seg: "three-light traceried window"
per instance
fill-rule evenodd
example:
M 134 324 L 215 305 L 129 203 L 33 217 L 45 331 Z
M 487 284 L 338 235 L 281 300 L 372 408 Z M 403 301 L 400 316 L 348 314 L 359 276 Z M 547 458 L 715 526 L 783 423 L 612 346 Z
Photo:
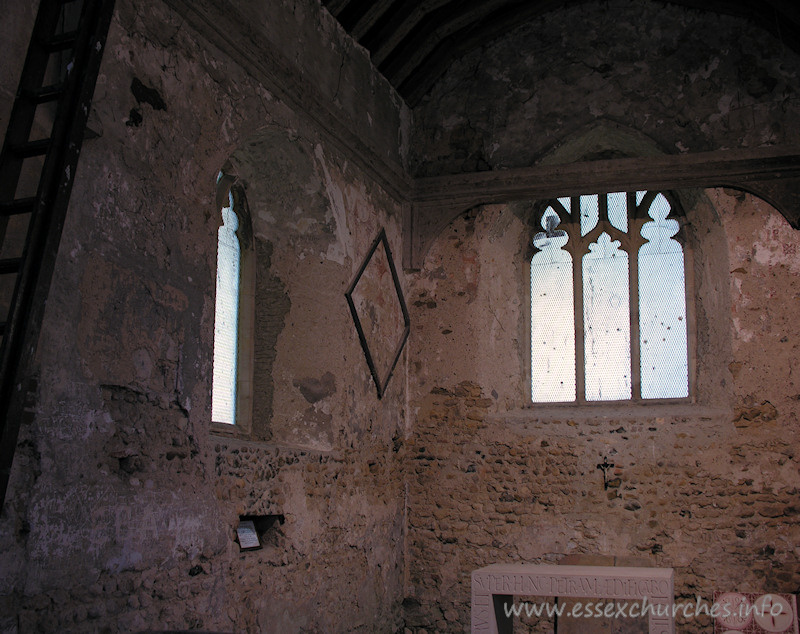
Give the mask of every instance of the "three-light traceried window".
M 218 231 L 215 317 L 212 396 L 212 421 L 231 425 L 236 423 L 238 342 L 241 253 L 241 247 L 237 233 L 239 226 L 239 219 L 234 209 L 233 196 L 228 194 L 229 205 L 221 210 L 223 222 Z
M 538 216 L 530 266 L 531 294 L 531 397 L 533 402 L 571 402 L 685 398 L 689 396 L 688 334 L 686 292 L 685 255 L 681 240 L 677 211 L 663 193 L 641 191 L 562 198 L 548 202 Z

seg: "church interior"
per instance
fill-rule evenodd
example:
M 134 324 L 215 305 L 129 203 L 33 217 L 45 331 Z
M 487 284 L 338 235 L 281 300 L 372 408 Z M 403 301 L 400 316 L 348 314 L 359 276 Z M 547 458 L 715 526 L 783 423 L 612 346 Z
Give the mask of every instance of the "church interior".
M 800 319 L 800 7 L 790 0 L 712 2 L 643 0 L 58 0 L 57 39 L 90 4 L 106 6 L 110 22 L 96 43 L 99 62 L 59 238 L 45 255 L 53 261 L 34 324 L 3 422 L 4 497 L 0 519 L 0 632 L 379 632 L 429 634 L 474 629 L 470 574 L 492 564 L 633 566 L 673 570 L 675 601 L 713 601 L 716 592 L 796 595 L 800 582 Z M 39 12 L 49 0 L 4 3 L 0 29 L 0 126 L 10 153 L 18 88 Z M 513 623 L 516 632 L 588 632 L 593 627 L 522 615 Z M 36 194 L 42 158 L 33 158 L 1 205 Z M 676 632 L 722 632 L 710 615 L 676 616 Z M 3 218 L 2 260 L 31 234 Z M 75 76 L 75 59 L 63 50 L 51 53 L 47 72 Z M 30 140 L 59 120 L 53 102 L 38 107 Z M 594 631 L 633 631 L 618 623 Z M 647 259 L 656 242 L 668 253 Z

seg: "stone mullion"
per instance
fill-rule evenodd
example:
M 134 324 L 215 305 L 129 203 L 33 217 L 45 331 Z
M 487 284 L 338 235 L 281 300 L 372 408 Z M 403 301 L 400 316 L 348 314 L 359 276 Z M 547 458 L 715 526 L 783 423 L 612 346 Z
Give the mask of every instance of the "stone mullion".
M 573 266 L 573 291 L 574 313 L 575 347 L 576 397 L 577 403 L 585 403 L 585 350 L 584 317 L 583 286 L 583 257 L 588 250 L 587 242 L 581 238 L 580 209 L 580 197 L 573 197 L 571 201 L 572 217 L 572 229 L 569 243 Z
M 639 290 L 638 279 L 639 275 L 638 258 L 638 252 L 642 242 L 640 231 L 640 222 L 636 213 L 636 192 L 628 192 L 626 197 L 628 218 L 629 236 L 628 260 L 629 264 L 630 340 L 631 385 L 632 399 L 636 401 L 641 400 L 641 363 L 639 311 Z

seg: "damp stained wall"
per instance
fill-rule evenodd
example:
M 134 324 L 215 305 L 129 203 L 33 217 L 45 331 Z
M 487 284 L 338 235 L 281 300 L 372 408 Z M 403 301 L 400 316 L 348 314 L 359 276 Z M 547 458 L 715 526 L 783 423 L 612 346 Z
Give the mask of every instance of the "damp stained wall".
M 528 245 L 534 231 L 531 200 L 477 207 L 463 214 L 436 237 L 409 295 L 413 323 L 409 381 L 414 430 L 407 447 L 409 576 L 406 625 L 431 631 L 459 632 L 469 625 L 470 571 L 497 562 L 553 563 L 599 556 L 675 568 L 676 600 L 711 600 L 714 590 L 795 593 L 800 582 L 797 434 L 800 409 L 797 373 L 798 327 L 798 235 L 778 212 L 759 199 L 730 189 L 675 191 L 686 213 L 696 372 L 694 402 L 678 404 L 547 406 L 528 404 Z M 660 3 L 582 3 L 521 27 L 454 64 L 417 109 L 412 169 L 426 175 L 608 158 L 796 142 L 799 59 L 766 35 L 738 21 Z M 712 624 L 705 618 L 679 621 L 680 632 L 706 631 Z M 612 462 L 607 490 L 598 463 Z
M 410 596 L 414 598 L 406 621 L 441 631 L 461 631 L 469 619 L 469 571 L 496 562 L 558 563 L 566 554 L 642 558 L 651 565 L 675 568 L 677 598 L 710 597 L 718 589 L 792 592 L 798 581 L 796 538 L 798 467 L 792 429 L 797 425 L 796 328 L 788 314 L 798 293 L 797 259 L 785 254 L 798 242 L 794 231 L 777 212 L 755 199 L 726 190 L 707 190 L 687 212 L 693 219 L 693 228 L 706 237 L 694 248 L 715 257 L 695 269 L 698 387 L 696 402 L 684 404 L 554 406 L 528 405 L 525 400 L 526 327 L 525 238 L 532 234 L 520 205 L 487 205 L 454 222 L 431 251 L 411 296 L 415 332 L 411 342 L 427 341 L 426 351 L 412 347 L 411 380 L 414 432 L 408 444 Z M 612 465 L 607 490 L 598 466 L 606 457 Z M 711 312 L 726 303 L 736 317 Z M 683 622 L 681 632 L 709 625 Z M 729 287 L 718 285 L 729 277 Z
M 383 399 L 378 398 L 343 294 L 382 227 L 393 249 L 400 253 L 400 203 L 345 153 L 347 146 L 234 59 L 232 52 L 214 45 L 216 33 L 195 31 L 179 4 L 118 1 L 95 95 L 91 126 L 100 135 L 84 144 L 40 340 L 34 412 L 23 425 L 0 527 L 0 630 L 77 632 L 197 629 L 220 631 L 393 631 L 400 625 L 403 590 L 404 491 L 399 453 L 405 431 L 405 355 Z M 249 429 L 227 429 L 210 421 L 217 227 L 222 219 L 215 205 L 217 173 L 224 168 L 235 175 L 253 221 L 250 247 L 255 273 L 252 309 L 260 326 L 254 338 L 256 395 Z M 362 143 L 390 163 L 399 160 L 402 110 L 394 92 L 372 71 L 362 52 L 354 52 L 316 2 L 270 3 L 269 15 L 248 21 L 246 32 L 274 29 L 290 40 L 304 29 L 315 33 L 316 52 L 339 69 L 340 115 L 354 121 L 364 116 L 349 105 L 392 113 L 373 122 Z M 258 551 L 241 552 L 234 532 L 241 516 L 274 517 Z M 315 53 L 305 45 L 309 60 L 290 54 L 298 79 Z M 14 39 L 7 42 L 20 65 L 25 48 Z M 192 10 L 209 11 L 227 5 L 194 3 Z M 239 43 L 258 59 L 259 42 Z M 3 108 L 15 90 L 4 83 Z M 17 27 L 30 28 L 25 11 Z
M 0 623 L 5 631 L 134 631 L 162 628 L 238 631 L 463 631 L 469 620 L 469 572 L 500 561 L 554 562 L 569 554 L 626 557 L 675 568 L 679 599 L 728 589 L 794 592 L 798 587 L 796 430 L 797 424 L 797 234 L 768 204 L 730 190 L 678 191 L 689 218 L 697 360 L 697 402 L 677 407 L 524 408 L 526 202 L 486 206 L 465 214 L 439 235 L 419 272 L 400 272 L 412 318 L 412 336 L 385 397 L 378 401 L 343 295 L 380 226 L 399 255 L 402 223 L 396 176 L 405 162 L 419 175 L 621 156 L 795 143 L 798 59 L 774 40 L 739 21 L 667 5 L 613 0 L 554 12 L 455 64 L 412 116 L 317 2 L 155 2 L 142 6 L 119 0 L 89 124 L 100 135 L 84 146 L 42 335 L 34 416 L 22 426 L 9 495 L 0 520 Z M 248 430 L 221 429 L 210 421 L 217 172 L 229 167 L 250 208 L 254 260 L 253 411 Z M 240 554 L 233 529 L 242 515 L 283 516 L 266 534 L 263 550 Z M 17 78 L 4 77 L 0 113 L 7 112 Z M 605 455 L 615 464 L 608 491 L 596 466 Z M 18 9 L 12 20 L 29 30 L 34 10 Z M 3 45 L 21 61 L 18 32 Z M 682 624 L 682 632 L 708 626 L 700 621 Z
M 668 4 L 612 0 L 608 2 L 586 2 L 541 16 L 454 63 L 414 112 L 416 124 L 410 163 L 413 174 L 431 175 L 529 166 L 541 162 L 549 152 L 589 133 L 600 121 L 632 128 L 657 144 L 663 154 L 798 143 L 798 129 L 786 123 L 798 116 L 797 54 L 775 38 L 740 19 Z

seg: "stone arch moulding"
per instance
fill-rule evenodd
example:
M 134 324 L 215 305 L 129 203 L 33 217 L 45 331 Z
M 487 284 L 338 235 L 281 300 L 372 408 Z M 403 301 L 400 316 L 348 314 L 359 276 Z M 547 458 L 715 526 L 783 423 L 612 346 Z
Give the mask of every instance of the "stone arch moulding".
M 678 155 L 665 155 L 593 161 L 421 178 L 415 180 L 407 213 L 404 249 L 404 268 L 419 270 L 431 245 L 443 229 L 459 215 L 477 205 L 602 192 L 641 189 L 669 190 L 688 188 L 729 187 L 746 191 L 762 198 L 781 212 L 793 228 L 800 229 L 800 146 L 728 150 Z

